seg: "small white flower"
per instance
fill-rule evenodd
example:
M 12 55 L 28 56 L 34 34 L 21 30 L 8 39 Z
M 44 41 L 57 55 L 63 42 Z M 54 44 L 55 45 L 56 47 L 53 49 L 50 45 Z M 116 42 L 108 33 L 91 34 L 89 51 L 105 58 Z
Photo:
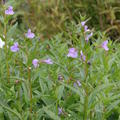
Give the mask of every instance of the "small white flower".
M 0 48 L 4 48 L 3 47 L 5 44 L 4 40 L 3 42 L 1 38 L 0 37 Z

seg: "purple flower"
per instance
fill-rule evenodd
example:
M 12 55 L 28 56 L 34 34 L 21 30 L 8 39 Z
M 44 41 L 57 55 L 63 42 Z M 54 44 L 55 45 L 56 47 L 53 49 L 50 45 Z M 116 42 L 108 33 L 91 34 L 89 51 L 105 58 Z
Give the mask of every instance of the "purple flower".
M 86 62 L 88 63 L 86 64 L 91 65 L 91 62 L 89 61 Z
M 92 32 L 86 36 L 85 40 L 88 42 L 89 38 L 92 37 L 93 33 Z
M 8 15 L 13 15 L 14 13 L 12 5 L 11 7 L 10 5 L 6 11 L 5 9 L 5 14 Z
M 43 60 L 41 61 L 47 64 L 53 64 L 53 61 L 49 58 L 45 60 Z
M 78 54 L 78 52 L 75 48 L 71 48 L 70 47 L 69 52 L 67 55 L 68 57 L 77 58 Z
M 75 87 L 77 87 L 77 83 L 75 81 L 73 85 Z
M 89 30 L 87 25 L 84 26 L 84 31 L 86 32 L 91 31 Z
M 107 52 L 109 50 L 108 45 L 107 47 L 108 41 L 108 40 L 104 41 L 102 44 L 102 48 L 104 48 Z
M 59 74 L 58 76 L 58 80 L 63 80 L 63 76 Z
M 58 115 L 60 115 L 64 112 L 62 112 L 62 108 L 58 107 Z
M 81 85 L 80 81 L 76 80 L 78 81 L 73 83 L 75 84 L 73 84 L 75 88 L 76 87 L 79 86 L 80 87 Z
M 84 62 L 86 59 L 86 57 L 83 53 L 81 49 L 81 53 L 80 51 L 81 54 L 80 57 Z
M 77 81 L 78 86 L 82 86 L 81 85 L 80 81 L 77 80 Z
M 19 47 L 18 42 L 15 42 L 13 46 L 10 47 L 12 48 L 10 48 L 12 52 L 18 52 L 19 51 Z
M 32 62 L 32 63 L 35 68 L 39 67 L 39 60 L 38 59 L 34 59 Z
M 35 37 L 35 34 L 31 32 L 31 29 L 28 29 L 28 32 L 24 35 L 28 38 L 31 39 Z
M 81 24 L 83 27 L 85 25 L 86 21 L 82 21 Z
M 84 27 L 85 33 L 88 29 L 88 26 L 86 24 Z

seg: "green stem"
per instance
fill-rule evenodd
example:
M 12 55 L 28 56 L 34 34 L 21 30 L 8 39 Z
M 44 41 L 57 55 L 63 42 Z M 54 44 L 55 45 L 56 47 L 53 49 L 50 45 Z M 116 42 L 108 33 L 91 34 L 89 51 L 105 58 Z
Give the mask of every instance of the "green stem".
M 30 107 L 29 112 L 30 110 L 30 117 L 29 115 L 30 119 L 31 120 L 32 120 L 32 90 L 31 77 L 31 66 L 30 68 L 28 64 L 27 70 L 28 74 L 28 84 L 29 88 L 30 102 Z M 26 44 L 27 42 L 26 47 L 26 55 L 28 59 L 29 59 L 29 57 L 28 48 L 29 44 L 27 40 Z
M 88 104 L 88 92 L 86 88 L 86 91 L 84 92 L 86 92 L 84 104 L 84 116 L 83 120 L 87 120 L 87 116 Z
M 10 74 L 8 60 L 8 50 L 7 45 L 6 32 L 6 23 L 4 21 L 4 32 L 5 44 L 5 48 L 6 60 L 6 64 L 7 74 L 7 78 L 9 84 L 10 82 L 10 78 L 9 80 Z M 6 15 L 4 15 L 4 19 L 6 20 Z
M 32 120 L 32 91 L 31 78 L 31 69 L 32 68 L 28 67 L 28 77 L 29 83 L 30 95 L 30 120 Z
M 86 75 L 85 81 L 86 85 L 85 86 L 85 94 L 84 107 L 84 113 L 83 120 L 87 120 L 87 119 L 88 115 L 87 117 L 88 112 L 87 114 L 88 108 L 88 90 L 87 86 L 88 88 L 87 82 L 88 70 L 87 59 L 86 57 L 85 66 L 85 77 Z

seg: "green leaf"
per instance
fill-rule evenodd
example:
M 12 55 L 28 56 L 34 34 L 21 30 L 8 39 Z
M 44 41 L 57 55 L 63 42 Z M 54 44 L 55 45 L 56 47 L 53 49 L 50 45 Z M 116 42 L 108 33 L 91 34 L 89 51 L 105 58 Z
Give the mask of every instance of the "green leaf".
M 49 108 L 46 107 L 44 108 L 43 109 L 47 115 L 49 115 L 51 119 L 56 120 L 60 120 L 60 118 L 53 112 L 47 109 Z
M 4 120 L 4 111 L 2 107 L 0 105 L 0 120 Z
M 11 37 L 16 33 L 16 29 L 18 25 L 18 23 L 17 23 L 14 25 L 8 30 L 7 35 L 7 39 L 13 38 Z
M 0 20 L 2 24 L 4 24 L 4 20 L 3 16 L 0 16 Z
M 21 116 L 17 111 L 13 110 L 10 108 L 0 103 L 0 106 L 13 114 L 21 120 L 22 120 Z
M 61 86 L 57 87 L 56 92 L 56 97 L 60 100 L 63 95 L 64 87 L 62 84 Z

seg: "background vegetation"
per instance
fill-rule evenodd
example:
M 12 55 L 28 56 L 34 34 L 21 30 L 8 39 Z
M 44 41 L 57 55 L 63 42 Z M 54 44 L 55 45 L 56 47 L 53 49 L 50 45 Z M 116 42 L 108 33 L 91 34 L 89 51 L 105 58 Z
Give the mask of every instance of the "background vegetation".
M 77 22 L 79 22 L 80 18 L 80 15 L 85 16 L 90 19 L 88 23 L 88 24 L 96 30 L 100 30 L 105 31 L 107 35 L 111 37 L 111 39 L 116 40 L 114 39 L 119 39 L 120 31 L 120 1 L 118 0 L 16 0 L 11 0 L 7 2 L 10 3 L 12 3 L 14 6 L 17 11 L 18 9 L 16 16 L 19 23 L 25 23 L 23 24 L 27 27 L 30 26 L 34 29 L 33 30 L 37 32 L 41 38 L 48 38 L 57 33 L 60 31 L 64 30 L 66 28 L 66 24 L 64 24 L 70 22 L 73 20 Z

